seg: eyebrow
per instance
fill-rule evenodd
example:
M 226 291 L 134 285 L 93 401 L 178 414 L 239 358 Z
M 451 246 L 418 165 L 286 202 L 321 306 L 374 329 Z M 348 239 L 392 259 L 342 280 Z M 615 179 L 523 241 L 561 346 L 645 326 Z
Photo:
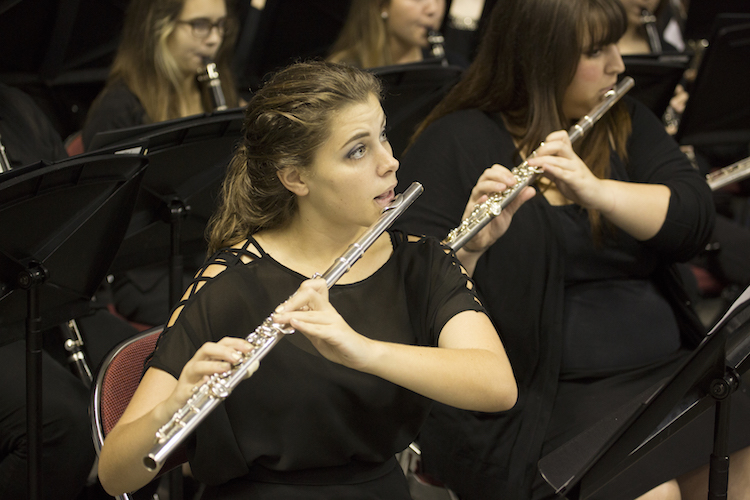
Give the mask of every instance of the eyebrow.
M 341 149 L 345 148 L 346 146 L 355 141 L 370 136 L 369 131 L 365 131 L 358 133 L 351 137 L 342 145 Z M 385 128 L 386 122 L 386 117 L 383 113 L 383 119 L 381 123 L 381 128 Z

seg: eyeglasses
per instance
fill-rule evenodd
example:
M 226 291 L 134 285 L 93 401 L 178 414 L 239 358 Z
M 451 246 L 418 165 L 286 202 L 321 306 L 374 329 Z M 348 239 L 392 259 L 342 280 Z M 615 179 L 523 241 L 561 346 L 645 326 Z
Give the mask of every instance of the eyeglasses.
M 200 39 L 207 38 L 215 27 L 219 35 L 223 37 L 227 31 L 231 30 L 231 20 L 225 17 L 220 19 L 215 23 L 207 18 L 199 18 L 188 20 L 177 20 L 177 24 L 185 24 L 190 26 L 193 36 Z

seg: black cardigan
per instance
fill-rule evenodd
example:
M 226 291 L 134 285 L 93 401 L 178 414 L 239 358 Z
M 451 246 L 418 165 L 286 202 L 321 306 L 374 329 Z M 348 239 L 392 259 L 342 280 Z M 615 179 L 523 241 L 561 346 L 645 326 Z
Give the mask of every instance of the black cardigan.
M 422 433 L 425 469 L 436 473 L 463 497 L 486 499 L 527 497 L 535 475 L 556 392 L 561 356 L 564 272 L 559 230 L 552 217 L 552 208 L 543 196 L 538 195 L 518 210 L 507 233 L 480 258 L 473 278 L 503 341 L 519 384 L 519 399 L 512 411 L 491 415 L 457 410 L 437 404 Z M 709 187 L 664 130 L 659 120 L 640 103 L 624 97 L 624 103 L 632 115 L 633 131 L 628 144 L 628 165 L 613 153 L 611 157 L 612 178 L 667 185 L 672 191 L 666 223 L 655 237 L 641 243 L 650 260 L 655 281 L 663 286 L 681 318 L 687 347 L 702 335 L 700 323 L 690 311 L 679 285 L 673 281 L 672 263 L 689 259 L 703 247 L 713 226 L 714 210 Z M 442 237 L 459 224 L 469 193 L 484 170 L 496 162 L 510 168 L 518 163 L 512 139 L 500 120 L 477 110 L 461 110 L 431 124 L 406 153 L 399 171 L 400 191 L 416 179 L 426 187 L 424 193 L 395 224 L 408 231 Z M 430 448 L 436 442 L 443 453 L 432 454 Z M 618 237 L 630 237 L 621 232 Z

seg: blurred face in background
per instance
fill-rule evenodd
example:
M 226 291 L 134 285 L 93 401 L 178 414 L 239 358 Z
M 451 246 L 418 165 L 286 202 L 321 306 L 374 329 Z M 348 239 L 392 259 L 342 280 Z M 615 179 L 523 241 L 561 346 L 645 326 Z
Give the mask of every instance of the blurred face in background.
M 628 18 L 628 24 L 632 26 L 637 26 L 642 24 L 641 18 L 642 16 L 641 12 L 645 9 L 653 14 L 661 2 L 661 0 L 620 0 L 620 2 L 626 10 Z
M 382 8 L 382 13 L 387 17 L 385 21 L 391 36 L 400 44 L 405 47 L 427 47 L 427 30 L 439 30 L 445 13 L 445 0 L 391 0 Z
M 182 10 L 177 20 L 177 24 L 167 40 L 167 47 L 177 63 L 180 70 L 187 76 L 193 76 L 199 68 L 205 65 L 204 59 L 213 59 L 217 52 L 223 40 L 225 31 L 228 27 L 227 14 L 225 0 L 185 0 Z

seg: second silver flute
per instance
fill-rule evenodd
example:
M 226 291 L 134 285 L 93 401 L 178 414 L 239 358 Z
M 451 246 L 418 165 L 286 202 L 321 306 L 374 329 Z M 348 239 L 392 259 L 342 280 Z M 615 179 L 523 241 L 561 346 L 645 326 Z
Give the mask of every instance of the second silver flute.
M 516 179 L 516 184 L 501 192 L 490 195 L 486 201 L 475 206 L 469 216 L 457 227 L 452 230 L 442 242 L 456 251 L 469 241 L 508 205 L 514 200 L 521 190 L 535 182 L 541 174 L 541 170 L 530 166 L 525 160 L 511 171 Z M 634 84 L 633 78 L 625 77 L 615 88 L 606 93 L 602 102 L 587 115 L 580 119 L 568 132 L 572 144 L 583 136 Z M 536 154 L 536 150 L 530 154 L 528 158 L 533 158 Z
M 213 375 L 209 380 L 200 386 L 183 407 L 174 414 L 170 421 L 158 430 L 155 437 L 155 444 L 144 460 L 144 464 L 148 470 L 154 470 L 162 465 L 166 459 L 195 429 L 208 415 L 217 406 L 244 380 L 249 369 L 258 362 L 286 335 L 294 333 L 294 329 L 288 325 L 274 323 L 271 315 L 253 332 L 246 338 L 253 346 L 252 350 L 244 355 L 243 359 L 226 372 Z M 324 279 L 328 288 L 332 287 L 341 276 L 347 272 L 362 255 L 377 239 L 413 202 L 423 191 L 422 185 L 416 182 L 386 206 L 376 222 L 356 241 L 350 245 L 345 253 L 340 257 L 321 275 L 315 275 Z

